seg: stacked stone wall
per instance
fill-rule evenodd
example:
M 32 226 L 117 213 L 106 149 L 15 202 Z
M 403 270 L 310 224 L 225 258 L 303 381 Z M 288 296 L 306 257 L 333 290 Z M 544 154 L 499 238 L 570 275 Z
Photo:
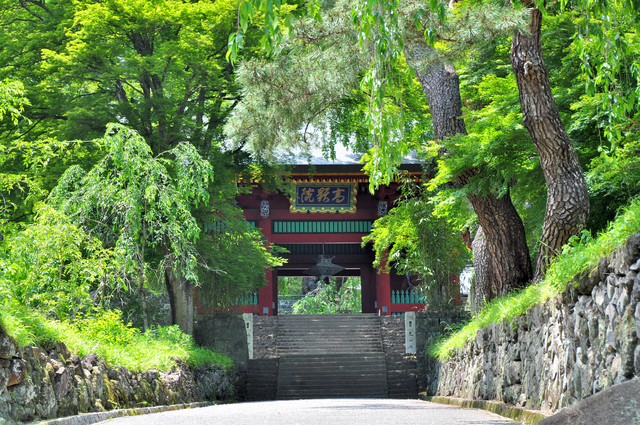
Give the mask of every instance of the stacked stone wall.
M 254 359 L 273 359 L 277 357 L 276 355 L 278 327 L 278 316 L 253 316 L 254 323 L 253 326 L 253 335 Z
M 169 371 L 163 372 L 152 370 L 141 372 L 131 371 L 123 367 L 112 368 L 92 353 L 83 358 L 70 354 L 65 346 L 60 343 L 46 347 L 19 347 L 0 327 L 0 425 L 62 417 L 83 413 L 104 411 L 113 409 L 173 404 L 232 398 L 234 377 L 220 367 L 191 368 L 179 362 Z
M 454 310 L 452 311 L 438 311 L 416 312 L 416 338 L 418 374 L 418 385 L 419 391 L 425 392 L 429 395 L 435 395 L 438 388 L 440 365 L 438 361 L 428 355 L 429 347 L 443 336 L 447 335 L 470 319 L 470 315 L 467 311 Z
M 380 316 L 381 328 L 381 333 L 383 346 L 385 354 L 392 354 L 401 356 L 405 354 L 405 318 L 402 316 Z
M 487 329 L 478 331 L 475 339 L 459 350 L 447 361 L 439 365 L 438 394 L 471 399 L 494 400 L 549 412 L 555 412 L 615 384 L 640 376 L 640 347 L 638 338 L 640 328 L 640 231 L 607 258 L 602 258 L 595 269 L 576 277 L 574 285 L 570 284 L 565 292 L 509 322 L 493 325 Z

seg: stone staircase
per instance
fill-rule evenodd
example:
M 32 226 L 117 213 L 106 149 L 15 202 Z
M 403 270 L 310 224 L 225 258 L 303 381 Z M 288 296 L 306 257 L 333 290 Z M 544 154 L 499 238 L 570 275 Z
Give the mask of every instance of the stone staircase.
M 247 367 L 247 375 L 245 399 L 249 401 L 275 400 L 276 396 L 279 367 L 279 359 L 275 358 L 270 358 L 266 359 L 259 359 L 249 360 Z
M 254 337 L 254 354 L 261 358 L 249 361 L 247 380 L 247 400 L 331 398 L 417 398 L 415 356 L 404 356 L 404 317 L 382 318 L 372 314 L 340 315 L 285 315 L 274 317 L 255 317 L 254 329 L 264 329 L 264 337 Z M 268 340 L 268 347 L 262 349 L 261 340 Z
M 379 318 L 374 315 L 346 315 L 300 315 L 280 316 L 276 352 L 280 362 L 276 399 L 325 398 L 387 398 L 386 367 L 382 343 Z
M 338 314 L 320 315 L 288 315 L 278 316 L 278 330 L 276 352 L 277 358 L 289 355 L 312 354 L 339 354 L 383 352 L 379 317 L 374 314 Z
M 276 399 L 280 400 L 293 399 L 334 398 L 387 398 L 386 367 L 384 353 L 355 353 L 353 354 L 331 354 L 315 355 L 311 354 L 291 355 L 280 358 L 280 369 L 278 375 Z

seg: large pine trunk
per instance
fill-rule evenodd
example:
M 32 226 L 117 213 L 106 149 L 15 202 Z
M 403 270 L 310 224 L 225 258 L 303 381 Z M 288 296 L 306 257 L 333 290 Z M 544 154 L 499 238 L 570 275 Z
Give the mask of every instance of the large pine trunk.
M 589 201 L 586 182 L 573 145 L 561 120 L 551 89 L 548 73 L 543 59 L 541 45 L 541 30 L 542 14 L 537 8 L 532 8 L 530 24 L 527 33 L 516 30 L 513 36 L 511 48 L 511 60 L 519 91 L 524 125 L 529 132 L 537 149 L 547 186 L 547 202 L 542 234 L 539 244 L 539 249 L 534 280 L 539 281 L 544 275 L 550 263 L 570 237 L 580 232 L 586 224 L 589 212 Z
M 491 194 L 484 196 L 471 194 L 468 198 L 476 213 L 486 239 L 483 254 L 478 256 L 474 250 L 474 265 L 476 276 L 476 298 L 490 300 L 511 290 L 523 287 L 531 280 L 532 270 L 524 227 L 521 219 L 512 203 L 509 191 L 501 197 Z M 465 124 L 462 118 L 462 104 L 460 95 L 458 74 L 452 66 L 437 64 L 426 69 L 416 66 L 416 75 L 422 86 L 427 99 L 432 117 L 434 131 L 436 139 L 440 140 L 456 134 L 467 134 Z M 406 55 L 410 64 L 421 60 L 430 53 L 429 47 L 424 46 L 407 50 Z M 456 179 L 456 183 L 462 186 L 466 185 L 469 179 L 479 172 L 475 169 L 470 169 Z

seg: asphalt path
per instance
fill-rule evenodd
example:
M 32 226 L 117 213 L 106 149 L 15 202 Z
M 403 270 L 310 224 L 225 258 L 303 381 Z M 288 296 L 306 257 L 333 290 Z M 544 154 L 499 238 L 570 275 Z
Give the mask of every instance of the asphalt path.
M 239 403 L 176 411 L 171 411 L 140 416 L 113 419 L 100 423 L 112 425 L 253 425 L 375 425 L 482 425 L 515 424 L 516 422 L 486 411 L 474 409 L 468 409 L 416 400 L 362 399 L 320 399 L 318 400 L 305 400 Z

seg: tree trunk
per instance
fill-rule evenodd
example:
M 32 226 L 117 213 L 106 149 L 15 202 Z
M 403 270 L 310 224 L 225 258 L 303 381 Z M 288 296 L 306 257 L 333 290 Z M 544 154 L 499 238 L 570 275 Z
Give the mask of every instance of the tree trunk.
M 165 282 L 170 301 L 172 320 L 172 324 L 177 324 L 185 334 L 193 335 L 194 306 L 193 293 L 193 288 L 190 282 L 179 278 L 174 271 L 173 266 L 173 261 L 168 261 L 165 267 Z
M 490 277 L 493 273 L 491 269 L 492 263 L 489 257 L 487 241 L 481 225 L 477 231 L 472 243 L 473 259 L 473 264 L 475 276 L 474 281 L 474 297 L 470 302 L 474 311 L 479 312 L 486 302 L 484 301 L 497 297 L 491 284 Z
M 499 198 L 491 194 L 486 196 L 467 195 L 473 206 L 487 242 L 487 253 L 491 266 L 487 271 L 492 280 L 488 284 L 492 286 L 494 295 L 501 295 L 513 290 L 525 287 L 532 278 L 532 267 L 523 223 L 511 200 L 509 192 L 503 196 Z M 486 297 L 490 299 L 494 297 Z
M 140 269 L 139 267 L 139 274 L 138 295 L 140 299 L 142 305 L 143 325 L 143 331 L 146 332 L 149 327 L 148 308 L 146 297 L 144 290 L 145 277 L 144 274 L 144 263 Z
M 146 258 L 145 257 L 146 239 L 147 235 L 146 230 L 146 222 L 147 221 L 143 220 L 142 227 L 142 234 L 140 252 L 140 258 L 138 271 L 139 277 L 138 275 L 139 280 L 138 293 L 141 301 L 143 313 L 143 331 L 146 332 L 149 327 L 148 309 L 146 297 L 144 291 L 144 286 L 146 282 L 145 267 L 146 267 L 145 262 Z M 146 200 L 144 204 L 145 214 L 145 219 L 146 217 L 147 207 Z
M 513 36 L 511 48 L 511 57 L 512 67 L 517 79 L 524 125 L 527 129 L 537 149 L 547 186 L 547 203 L 534 280 L 539 281 L 544 275 L 550 263 L 570 237 L 580 232 L 587 222 L 589 210 L 589 201 L 586 182 L 573 145 L 561 120 L 551 89 L 548 73 L 543 59 L 541 47 L 541 31 L 542 13 L 530 3 L 531 11 L 531 21 L 527 33 L 516 30 Z
M 488 299 L 505 293 L 510 290 L 524 287 L 531 279 L 532 271 L 524 227 L 520 217 L 512 203 L 509 192 L 498 199 L 493 193 L 485 196 L 471 195 L 467 196 L 477 215 L 481 226 L 485 229 L 487 261 L 476 263 L 481 270 L 476 269 L 477 288 L 495 288 L 490 293 L 484 293 L 480 290 L 476 291 L 477 296 Z M 454 68 L 449 65 L 433 65 L 425 70 L 415 65 L 416 75 L 422 86 L 427 98 L 432 117 L 434 131 L 436 139 L 440 140 L 456 134 L 467 134 L 465 124 L 462 118 L 462 104 L 459 87 L 459 78 Z M 412 49 L 407 49 L 406 54 L 409 64 L 419 62 L 434 51 L 425 45 Z M 456 183 L 462 186 L 466 185 L 469 179 L 479 172 L 475 169 L 470 169 L 456 179 Z M 478 278 L 487 280 L 478 282 Z

